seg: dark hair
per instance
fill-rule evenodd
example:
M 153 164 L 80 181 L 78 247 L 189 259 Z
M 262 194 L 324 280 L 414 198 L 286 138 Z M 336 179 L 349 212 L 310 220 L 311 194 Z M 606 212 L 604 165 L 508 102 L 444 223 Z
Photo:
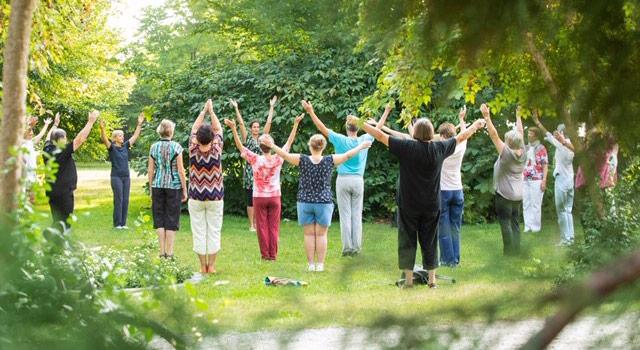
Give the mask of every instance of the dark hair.
M 259 121 L 254 119 L 255 120 L 251 120 L 249 124 L 249 126 L 251 129 L 254 123 L 255 123 L 259 124 L 257 125 L 260 126 L 260 122 Z
M 61 139 L 66 137 L 66 132 L 62 129 L 55 129 L 52 133 L 50 137 L 50 141 L 54 143 Z
M 348 124 L 346 127 L 347 131 L 354 133 L 356 133 L 359 129 L 357 125 L 353 124 Z
M 533 132 L 537 140 L 541 140 L 542 138 L 542 133 L 540 129 L 536 127 L 531 127 L 530 126 L 529 131 Z
M 213 138 L 213 133 L 210 125 L 206 124 L 204 124 L 199 127 L 196 133 L 196 138 L 199 144 L 204 145 L 206 145 L 212 142 Z
M 455 127 L 452 123 L 446 122 L 439 126 L 438 132 L 442 138 L 448 139 L 455 136 L 456 135 L 455 131 Z
M 419 141 L 426 142 L 433 140 L 434 129 L 432 124 L 430 120 L 426 118 L 419 118 L 414 125 L 413 138 Z

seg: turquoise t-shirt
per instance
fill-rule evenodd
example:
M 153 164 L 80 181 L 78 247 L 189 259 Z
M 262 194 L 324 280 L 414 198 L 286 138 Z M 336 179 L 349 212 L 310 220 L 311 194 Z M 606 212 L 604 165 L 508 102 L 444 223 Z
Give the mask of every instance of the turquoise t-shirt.
M 334 145 L 336 155 L 337 154 L 345 153 L 366 141 L 374 141 L 373 137 L 367 134 L 363 134 L 357 138 L 351 138 L 341 134 L 336 133 L 332 130 L 329 130 L 328 140 Z M 338 166 L 337 170 L 339 175 L 358 175 L 362 176 L 364 173 L 367 161 L 368 149 L 366 149 L 361 151 L 355 156 Z

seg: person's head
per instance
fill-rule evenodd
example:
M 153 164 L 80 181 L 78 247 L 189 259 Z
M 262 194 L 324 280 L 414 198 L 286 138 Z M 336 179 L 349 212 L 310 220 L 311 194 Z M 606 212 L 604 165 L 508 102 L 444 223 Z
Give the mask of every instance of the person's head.
M 541 139 L 541 131 L 539 128 L 535 127 L 532 127 L 528 128 L 528 138 L 529 142 L 532 142 L 537 141 Z
M 197 129 L 196 134 L 196 138 L 197 142 L 201 145 L 207 145 L 211 143 L 213 139 L 213 133 L 210 125 L 206 124 L 203 124 Z
M 315 134 L 309 139 L 308 146 L 310 147 L 310 151 L 313 153 L 322 153 L 324 150 L 326 146 L 326 141 L 325 137 L 321 134 Z
M 506 133 L 505 134 L 505 145 L 511 149 L 512 150 L 519 150 L 524 148 L 524 141 L 522 135 L 516 130 L 511 130 Z
M 159 136 L 164 139 L 171 139 L 173 136 L 175 127 L 175 123 L 167 119 L 163 119 L 160 123 L 156 130 Z
M 121 130 L 114 130 L 112 133 L 111 138 L 112 142 L 119 144 L 123 144 L 124 142 L 124 132 Z
M 454 137 L 456 134 L 455 130 L 455 126 L 452 123 L 446 122 L 439 126 L 438 132 L 442 140 L 443 139 L 448 139 Z
M 345 123 L 347 132 L 353 134 L 357 134 L 357 133 L 359 129 L 357 125 L 353 124 Z M 351 116 L 353 115 L 350 115 L 347 117 Z
M 426 118 L 419 118 L 415 123 L 413 127 L 413 138 L 419 141 L 424 142 L 432 141 L 434 133 L 434 129 L 432 124 L 430 120 Z
M 256 120 L 252 120 L 249 125 L 250 131 L 252 135 L 252 136 L 257 137 L 260 133 L 260 123 Z
M 258 139 L 259 146 L 263 154 L 268 154 L 271 152 L 271 148 L 267 146 L 262 143 L 265 140 L 269 140 L 272 142 L 273 142 L 273 138 L 268 134 L 262 134 Z
M 59 129 L 57 128 L 51 133 L 50 140 L 53 144 L 54 144 L 59 148 L 64 148 L 67 142 L 67 137 L 66 133 L 63 129 Z

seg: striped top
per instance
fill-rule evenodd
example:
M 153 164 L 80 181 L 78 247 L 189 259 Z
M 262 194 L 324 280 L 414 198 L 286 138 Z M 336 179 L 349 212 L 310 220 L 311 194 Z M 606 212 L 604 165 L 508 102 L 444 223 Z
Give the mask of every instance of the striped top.
M 155 161 L 155 173 L 151 187 L 154 188 L 181 189 L 182 188 L 177 168 L 177 157 L 182 155 L 183 149 L 179 143 L 166 139 L 161 139 L 161 140 L 153 144 L 150 149 L 150 157 Z
M 223 138 L 222 133 L 214 133 L 211 149 L 205 152 L 201 151 L 197 142 L 192 138 L 189 150 L 190 163 L 189 174 L 189 198 L 201 201 L 216 201 L 223 200 L 224 195 L 223 178 L 223 172 L 221 159 L 223 146 Z

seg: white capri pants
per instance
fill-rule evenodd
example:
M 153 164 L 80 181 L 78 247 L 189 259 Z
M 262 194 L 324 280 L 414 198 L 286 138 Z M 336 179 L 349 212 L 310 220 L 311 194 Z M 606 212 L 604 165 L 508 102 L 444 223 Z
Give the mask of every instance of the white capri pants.
M 193 250 L 199 255 L 205 255 L 216 254 L 220 249 L 221 231 L 223 219 L 223 201 L 200 201 L 189 198 L 188 207 L 190 218 L 191 228 L 193 239 Z

